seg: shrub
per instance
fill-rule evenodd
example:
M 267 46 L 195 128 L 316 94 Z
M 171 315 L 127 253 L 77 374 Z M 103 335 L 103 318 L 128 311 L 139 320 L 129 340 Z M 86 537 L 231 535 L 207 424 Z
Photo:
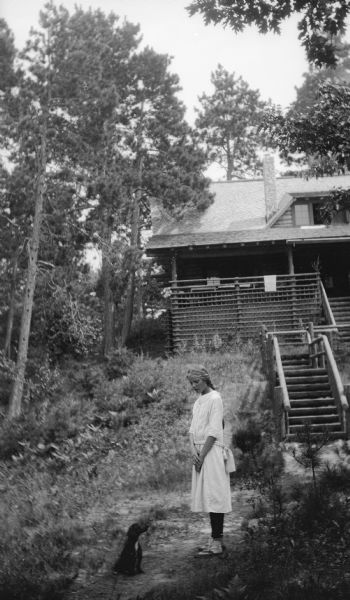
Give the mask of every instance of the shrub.
M 238 429 L 234 435 L 234 442 L 237 447 L 244 453 L 249 453 L 254 456 L 261 444 L 262 439 L 261 432 L 255 424 L 251 423 L 245 428 Z
M 134 361 L 135 357 L 134 353 L 126 348 L 116 348 L 108 359 L 106 367 L 106 372 L 109 379 L 114 379 L 119 378 L 126 375 L 130 367 Z
M 0 404 L 7 404 L 9 398 L 12 381 L 15 367 L 15 363 L 11 360 L 6 357 L 2 351 L 0 351 Z
M 55 393 L 59 390 L 61 382 L 61 374 L 58 368 L 56 367 L 51 368 L 48 356 L 47 355 L 43 357 L 34 359 L 32 358 L 28 359 L 26 369 L 26 388 L 25 390 L 26 400 L 36 404 L 46 402 L 55 395 Z
M 167 316 L 165 313 L 156 318 L 148 318 L 140 320 L 133 325 L 131 332 L 127 341 L 127 346 L 132 350 L 139 353 L 144 353 L 145 355 L 155 357 L 164 355 L 167 342 Z

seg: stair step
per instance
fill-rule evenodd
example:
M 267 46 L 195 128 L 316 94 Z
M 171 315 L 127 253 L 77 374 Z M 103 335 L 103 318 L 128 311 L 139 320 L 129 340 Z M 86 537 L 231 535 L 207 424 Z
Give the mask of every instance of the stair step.
M 298 382 L 294 383 L 288 383 L 287 386 L 289 392 L 307 391 L 311 391 L 313 392 L 318 390 L 323 391 L 327 390 L 331 392 L 331 389 L 328 381 L 322 382 L 316 381 L 314 382 L 302 383 Z
M 347 439 L 347 435 L 342 429 L 339 431 L 327 431 L 328 437 L 330 439 L 338 440 L 339 439 Z M 298 441 L 299 437 L 296 433 L 289 433 L 287 436 L 287 441 L 291 442 L 294 441 Z M 315 437 L 320 434 L 319 433 L 318 431 L 311 431 L 311 435 L 315 435 Z
M 322 432 L 326 429 L 330 431 L 337 432 L 342 432 L 342 427 L 340 423 L 341 422 L 337 423 L 327 423 L 321 424 L 317 423 L 317 424 L 310 423 L 311 428 L 313 432 Z M 299 424 L 297 425 L 291 425 L 289 429 L 289 431 L 291 434 L 298 431 L 302 431 L 304 426 L 303 424 Z
M 303 369 L 312 368 L 312 366 L 310 363 L 310 361 L 304 361 L 296 363 L 284 363 L 282 360 L 282 363 L 284 370 L 288 370 L 291 369 L 295 370 L 297 368 Z
M 299 359 L 293 358 L 282 358 L 282 361 L 284 365 L 285 365 L 292 364 L 290 365 L 298 364 L 302 364 L 309 363 L 310 359 L 309 357 L 303 357 Z
M 333 302 L 344 301 L 350 301 L 350 296 L 336 296 L 329 298 L 329 302 L 332 304 Z
M 320 368 L 311 368 L 313 367 L 306 368 L 302 367 L 299 369 L 289 369 L 289 368 L 284 370 L 285 374 L 285 377 L 290 377 L 288 376 L 294 377 L 294 373 L 297 373 L 298 376 L 307 376 L 309 375 L 314 376 L 323 375 L 327 375 L 327 373 L 326 369 Z
M 287 387 L 289 383 L 294 385 L 295 384 L 309 384 L 318 383 L 322 384 L 324 383 L 328 383 L 328 375 L 306 376 L 297 376 L 299 375 L 291 376 L 289 375 L 285 377 L 287 385 Z
M 295 399 L 304 398 L 306 397 L 310 399 L 313 398 L 329 397 L 331 391 L 330 389 L 322 390 L 317 389 L 315 390 L 314 390 L 289 391 L 289 396 L 290 400 Z
M 323 423 L 332 424 L 340 424 L 339 415 L 330 415 L 314 415 L 306 416 L 304 415 L 300 416 L 296 415 L 290 416 L 288 418 L 289 425 L 296 425 L 305 423 L 306 421 L 311 424 L 325 424 Z
M 319 413 L 323 415 L 336 415 L 338 418 L 338 414 L 336 406 L 310 406 L 292 407 L 289 414 L 291 416 L 314 415 Z
M 335 406 L 335 401 L 333 397 L 329 396 L 328 397 L 308 398 L 300 398 L 290 399 L 291 408 L 298 408 L 304 406 L 325 406 L 323 407 L 331 406 Z

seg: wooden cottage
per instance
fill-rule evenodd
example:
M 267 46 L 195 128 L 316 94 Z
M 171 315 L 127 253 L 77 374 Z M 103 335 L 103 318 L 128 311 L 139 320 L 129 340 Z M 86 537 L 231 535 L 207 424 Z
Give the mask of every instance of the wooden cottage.
M 350 216 L 347 210 L 337 214 L 330 225 L 323 224 L 320 212 L 320 204 L 336 187 L 350 188 L 350 175 L 306 179 L 289 177 L 275 178 L 273 157 L 266 156 L 264 162 L 264 177 L 260 179 L 213 183 L 210 188 L 216 196 L 212 205 L 202 213 L 191 214 L 180 221 L 174 221 L 153 210 L 153 235 L 148 242 L 147 253 L 155 258 L 164 267 L 170 290 L 170 316 L 171 346 L 176 347 L 183 343 L 191 344 L 197 338 L 211 339 L 217 334 L 223 339 L 239 334 L 242 338 L 256 335 L 262 323 L 269 329 L 295 329 L 308 322 L 338 324 L 345 334 L 350 327 Z

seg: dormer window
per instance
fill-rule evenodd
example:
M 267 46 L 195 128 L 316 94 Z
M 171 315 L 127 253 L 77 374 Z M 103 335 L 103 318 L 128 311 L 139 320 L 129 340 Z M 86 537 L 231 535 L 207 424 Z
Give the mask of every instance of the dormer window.
M 324 217 L 321 210 L 322 204 L 319 197 L 318 200 L 307 200 L 303 198 L 299 200 L 294 204 L 293 211 L 293 219 L 295 227 L 324 225 L 325 223 Z M 342 217 L 343 224 L 345 221 L 344 217 Z

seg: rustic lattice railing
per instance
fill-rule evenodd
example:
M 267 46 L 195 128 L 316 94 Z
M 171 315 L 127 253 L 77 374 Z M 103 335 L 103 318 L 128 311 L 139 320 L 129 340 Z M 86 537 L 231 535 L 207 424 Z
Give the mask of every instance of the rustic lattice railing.
M 171 281 L 170 312 L 172 335 L 172 346 L 175 348 L 182 344 L 192 345 L 196 340 L 209 341 L 218 335 L 222 340 L 238 335 L 243 338 L 256 337 L 259 333 L 259 328 L 263 323 L 269 330 L 278 329 L 296 330 L 310 321 L 318 323 L 322 312 L 319 277 L 316 272 L 291 275 L 278 275 L 274 278 L 259 277 L 227 278 L 223 279 L 215 278 Z

